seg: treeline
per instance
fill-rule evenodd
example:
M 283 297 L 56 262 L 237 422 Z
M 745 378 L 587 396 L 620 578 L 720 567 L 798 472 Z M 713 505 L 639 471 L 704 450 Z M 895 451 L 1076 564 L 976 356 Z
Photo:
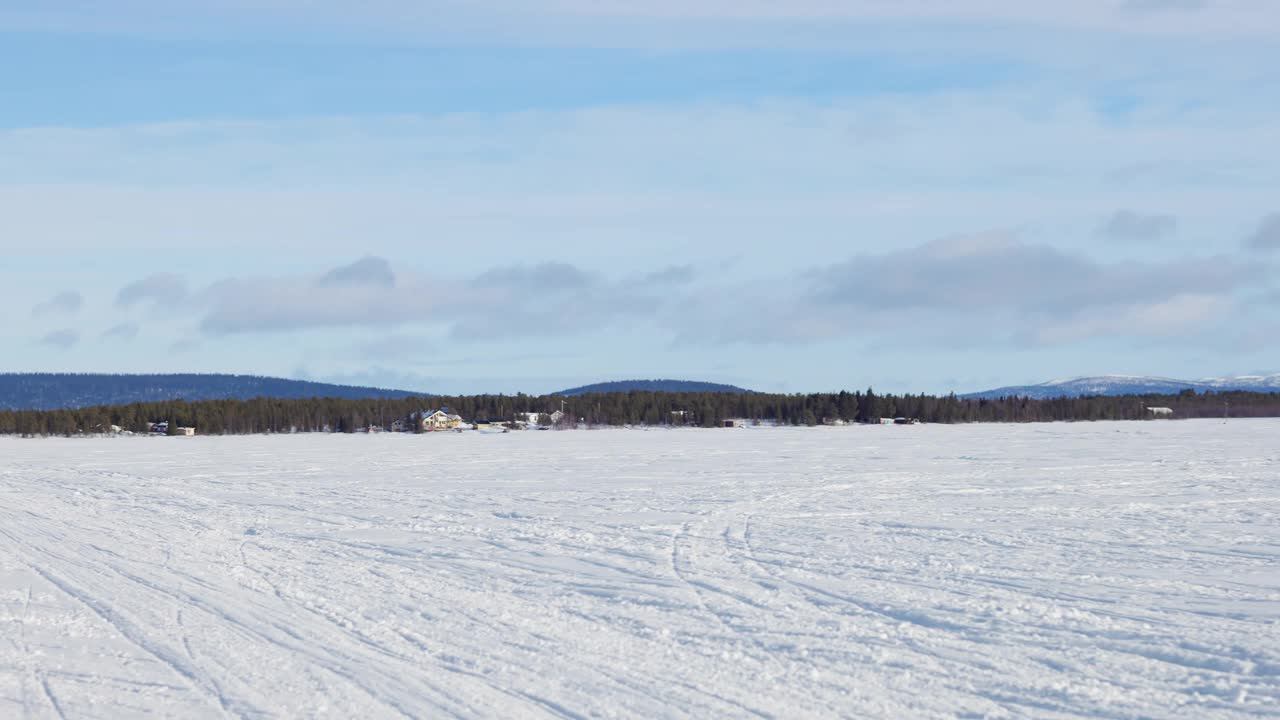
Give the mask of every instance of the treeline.
M 1110 397 L 1065 398 L 1041 400 L 1024 398 L 962 399 L 955 396 L 883 395 L 868 391 L 801 395 L 638 392 L 582 395 L 578 397 L 505 395 L 392 399 L 337 399 L 333 398 L 171 401 L 48 411 L 0 411 L 0 434 L 38 436 L 106 433 L 114 426 L 135 433 L 147 432 L 150 423 L 168 422 L 171 427 L 192 426 L 202 435 L 307 432 L 358 432 L 372 425 L 384 428 L 416 411 L 446 407 L 466 420 L 512 420 L 517 412 L 551 413 L 564 405 L 568 418 L 594 426 L 648 425 L 720 426 L 727 418 L 790 425 L 816 425 L 825 421 L 874 422 L 883 417 L 907 417 L 930 423 L 1081 421 L 1153 419 L 1147 407 L 1171 407 L 1175 418 L 1234 417 L 1280 417 L 1280 394 L 1238 392 Z

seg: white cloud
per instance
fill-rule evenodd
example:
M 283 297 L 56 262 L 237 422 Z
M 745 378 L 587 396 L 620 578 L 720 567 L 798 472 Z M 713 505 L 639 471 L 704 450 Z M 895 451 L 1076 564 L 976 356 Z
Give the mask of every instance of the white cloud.
M 855 21 L 902 20 L 962 23 L 1019 23 L 1120 30 L 1204 31 L 1208 29 L 1236 33 L 1259 32 L 1263 29 L 1247 27 L 1250 21 L 1258 22 L 1280 17 L 1272 4 L 1255 0 L 1076 0 L 1070 3 L 1024 2 L 1017 0 L 911 0 L 895 2 L 880 0 L 793 0 L 784 3 L 771 0 L 703 0 L 693 3 L 671 0 L 558 0 L 548 3 L 543 0 L 518 0 L 506 3 L 526 8 L 549 6 L 560 12 L 584 15 L 638 17 L 662 17 L 681 20 L 726 19 L 765 21 Z
M 1177 231 L 1177 220 L 1173 215 L 1156 213 L 1142 213 L 1130 210 L 1120 210 L 1107 217 L 1099 229 L 1099 234 L 1108 239 L 1124 242 L 1154 243 L 1166 239 Z
M 70 329 L 62 329 L 48 333 L 40 339 L 39 344 L 59 349 L 64 351 L 69 350 L 78 344 L 80 340 L 80 335 L 77 331 Z
M 382 327 L 429 322 L 442 307 L 459 301 L 460 297 L 442 284 L 423 278 L 406 278 L 394 285 L 376 284 L 325 285 L 313 277 L 285 276 L 261 276 L 223 280 L 198 293 L 192 305 L 202 312 L 201 331 L 213 335 L 243 333 L 291 331 L 311 328 Z
M 318 286 L 324 288 L 359 287 L 394 288 L 396 277 L 388 261 L 383 258 L 368 256 L 349 265 L 333 269 L 322 276 L 317 282 Z
M 186 300 L 188 293 L 186 281 L 180 276 L 170 273 L 158 273 L 129 284 L 122 288 L 117 295 L 116 304 L 121 307 L 129 307 L 142 302 L 150 301 L 159 306 L 180 304 Z
M 518 265 L 495 268 L 485 271 L 475 278 L 471 283 L 477 288 L 521 291 L 526 290 L 532 293 L 544 293 L 585 288 L 594 284 L 595 280 L 591 275 L 570 264 L 561 262 L 547 262 L 531 266 Z
M 588 42 L 603 35 L 612 42 L 645 33 L 651 43 L 658 41 L 658 31 L 677 23 L 704 28 L 710 24 L 812 24 L 890 22 L 1049 26 L 1116 31 L 1243 35 L 1275 34 L 1278 14 L 1274 3 L 1263 0 L 1079 0 L 1069 3 L 1010 0 L 831 0 L 700 0 L 692 3 L 679 0 L 484 0 L 462 3 L 445 0 L 370 0 L 357 6 L 336 0 L 230 0 L 210 5 L 192 5 L 175 14 L 172 4 L 154 0 L 118 0 L 109 14 L 33 0 L 10 0 L 0 12 L 0 27 L 30 29 L 169 32 L 220 29 L 226 31 L 276 27 L 284 24 L 317 30 L 341 28 L 345 33 L 393 33 L 428 41 L 475 41 L 523 38 L 525 43 L 543 40 Z M 631 25 L 627 33 L 619 26 L 625 22 Z
M 102 333 L 102 339 L 115 340 L 130 341 L 136 338 L 139 333 L 139 328 L 136 324 L 130 323 L 122 323 L 113 326 Z
M 1275 250 L 1280 250 L 1280 213 L 1271 213 L 1262 219 L 1259 223 L 1256 230 L 1247 238 L 1246 244 L 1251 248 L 1264 251 Z
M 33 316 L 40 316 L 50 314 L 70 314 L 79 311 L 83 305 L 83 296 L 77 291 L 63 291 L 50 299 L 35 306 L 32 311 Z
M 533 193 L 673 192 L 858 191 L 911 188 L 917 191 L 962 187 L 971 189 L 1108 187 L 1115 188 L 1251 188 L 1274 180 L 1280 129 L 1276 107 L 1243 101 L 1190 110 L 1175 99 L 1142 105 L 1117 122 L 1089 98 L 1002 90 L 815 101 L 790 100 L 682 105 L 627 105 L 524 112 L 323 119 L 246 123 L 185 123 L 87 129 L 38 128 L 0 132 L 0 151 L 6 158 L 0 182 L 87 184 L 109 182 L 137 187 L 346 188 L 394 188 L 463 196 Z
M 1178 340 L 1194 344 L 1196 339 L 1185 336 L 1209 330 L 1219 321 L 1233 312 L 1238 305 L 1231 297 L 1222 295 L 1181 293 L 1167 299 L 1145 302 L 1121 308 L 1093 309 L 1062 321 L 1050 322 L 1030 330 L 1027 334 L 1032 343 L 1046 345 L 1061 345 L 1104 337 L 1119 337 L 1135 340 L 1147 339 Z
M 182 355 L 194 353 L 201 348 L 201 343 L 193 339 L 183 339 L 174 342 L 169 347 L 169 353 L 172 355 Z

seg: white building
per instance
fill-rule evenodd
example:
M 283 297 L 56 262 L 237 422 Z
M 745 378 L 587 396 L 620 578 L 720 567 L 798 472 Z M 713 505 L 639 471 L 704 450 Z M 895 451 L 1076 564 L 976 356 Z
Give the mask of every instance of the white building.
M 544 417 L 550 418 L 548 424 L 553 425 L 559 424 L 564 417 L 564 412 L 558 410 L 551 413 L 528 412 L 516 413 L 515 418 L 516 422 L 531 425 L 541 425 Z
M 1147 410 L 1153 415 L 1158 417 L 1161 416 L 1172 416 L 1174 411 L 1170 408 L 1164 407 L 1148 407 Z

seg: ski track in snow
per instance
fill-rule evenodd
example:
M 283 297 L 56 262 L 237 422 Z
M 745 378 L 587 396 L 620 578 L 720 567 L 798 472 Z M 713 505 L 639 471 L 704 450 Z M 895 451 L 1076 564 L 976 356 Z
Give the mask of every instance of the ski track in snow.
M 0 718 L 523 717 L 756 718 L 1245 718 L 1280 717 L 1280 420 L 1072 424 L 480 434 L 0 440 Z

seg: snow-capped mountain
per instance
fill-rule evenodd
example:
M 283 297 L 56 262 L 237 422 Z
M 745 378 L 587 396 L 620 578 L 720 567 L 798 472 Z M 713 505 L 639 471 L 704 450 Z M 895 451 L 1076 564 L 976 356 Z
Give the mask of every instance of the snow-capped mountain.
M 1108 396 L 1154 394 L 1175 394 L 1184 390 L 1205 391 L 1233 391 L 1280 392 L 1280 374 L 1261 376 L 1241 376 L 1225 378 L 1209 378 L 1198 380 L 1182 380 L 1162 377 L 1113 375 L 1069 378 L 1055 380 L 1035 385 L 1005 387 L 963 395 L 967 398 L 992 398 L 1018 396 L 1040 399 L 1097 395 Z
M 1213 386 L 1216 389 L 1250 390 L 1262 392 L 1280 392 L 1280 374 L 1268 375 L 1240 376 L 1229 378 L 1207 379 L 1200 382 Z

